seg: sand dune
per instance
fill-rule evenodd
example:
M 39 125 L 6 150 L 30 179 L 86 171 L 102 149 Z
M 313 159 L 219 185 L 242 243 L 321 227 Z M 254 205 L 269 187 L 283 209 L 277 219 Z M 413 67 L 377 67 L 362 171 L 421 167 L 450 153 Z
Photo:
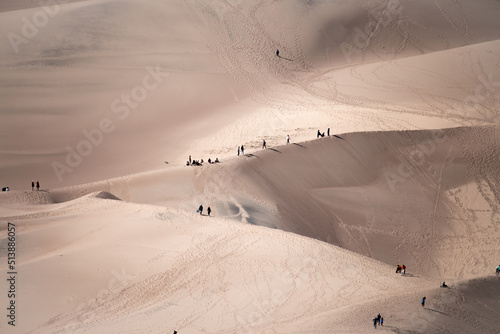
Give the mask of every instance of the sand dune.
M 16 301 L 16 327 L 9 325 L 5 316 L 0 323 L 1 333 L 251 333 L 373 333 L 372 317 L 381 312 L 386 323 L 376 331 L 403 333 L 497 333 L 500 322 L 498 281 L 493 272 L 499 261 L 500 155 L 499 96 L 500 5 L 491 1 L 296 1 L 148 1 L 130 0 L 52 1 L 6 1 L 0 5 L 0 118 L 0 185 L 12 190 L 0 193 L 0 240 L 1 306 Z M 13 223 L 16 230 L 16 297 L 8 297 L 10 252 Z M 188 155 L 197 160 L 218 157 L 222 163 L 191 167 L 185 166 Z M 212 207 L 212 217 L 194 213 L 200 204 Z M 405 277 L 393 272 L 397 262 L 409 268 Z M 41 191 L 30 190 L 30 180 L 41 180 Z M 333 136 L 316 139 L 316 132 L 329 130 Z M 245 155 L 237 157 L 237 146 L 245 146 Z M 421 297 L 427 296 L 426 309 L 419 306 Z M 438 288 L 442 280 L 451 285 L 449 289 Z

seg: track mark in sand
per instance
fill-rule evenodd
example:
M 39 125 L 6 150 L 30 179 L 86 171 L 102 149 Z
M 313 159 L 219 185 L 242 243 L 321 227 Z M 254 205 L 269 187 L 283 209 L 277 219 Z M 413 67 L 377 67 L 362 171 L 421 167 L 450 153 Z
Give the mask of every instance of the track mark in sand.
M 443 185 L 442 182 L 442 177 L 444 169 L 446 166 L 454 147 L 452 146 L 448 152 L 447 156 L 442 165 L 440 171 L 437 182 L 436 197 L 433 210 L 432 217 L 432 222 L 430 234 L 430 242 L 427 267 L 427 271 L 429 272 L 431 268 L 431 265 L 435 240 L 435 231 L 436 219 L 437 211 L 441 197 L 441 190 Z

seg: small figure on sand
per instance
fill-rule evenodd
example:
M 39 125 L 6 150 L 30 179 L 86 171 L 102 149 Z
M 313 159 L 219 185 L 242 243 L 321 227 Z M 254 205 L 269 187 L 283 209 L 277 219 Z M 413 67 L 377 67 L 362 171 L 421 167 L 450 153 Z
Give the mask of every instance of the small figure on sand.
M 380 321 L 380 325 L 383 326 L 383 317 L 381 317 Z
M 406 271 L 406 267 L 403 263 L 402 270 L 402 275 L 405 275 Z
M 440 287 L 443 288 L 447 288 L 448 287 L 445 282 L 443 282 Z
M 32 187 L 32 192 L 34 190 L 35 184 L 33 180 L 32 181 L 31 185 Z
M 377 318 L 374 318 L 373 321 L 373 325 L 376 330 L 377 327 Z
M 425 308 L 426 297 L 423 297 L 421 302 L 422 308 Z
M 36 186 L 38 192 L 40 188 L 40 184 L 38 180 L 37 179 Z
M 398 264 L 397 266 L 396 273 L 401 273 L 402 267 Z
M 496 269 L 496 275 L 498 276 L 500 273 L 500 264 Z
M 327 136 L 330 136 L 330 128 L 328 128 L 327 131 Z
M 239 157 L 240 154 L 240 146 L 238 146 L 238 148 L 237 153 Z
M 264 138 L 263 141 L 262 149 L 266 149 L 266 142 Z
M 196 211 L 200 213 L 201 216 L 203 213 L 203 205 L 200 205 L 198 210 Z
M 210 216 L 211 212 L 211 208 L 209 206 L 207 209 L 208 216 Z
M 276 56 L 279 57 L 279 50 L 276 51 Z
M 241 155 L 244 155 L 244 147 L 242 144 L 241 149 Z
M 290 137 L 287 133 L 286 138 L 286 143 L 289 144 L 290 142 Z

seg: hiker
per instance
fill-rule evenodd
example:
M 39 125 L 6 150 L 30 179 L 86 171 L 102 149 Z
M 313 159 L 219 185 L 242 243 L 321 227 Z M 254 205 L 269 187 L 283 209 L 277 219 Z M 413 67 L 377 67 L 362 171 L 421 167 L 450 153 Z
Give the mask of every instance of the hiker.
M 263 141 L 262 149 L 266 149 L 266 142 L 264 138 Z
M 36 186 L 38 192 L 40 188 L 40 184 L 38 180 L 37 179 Z
M 287 134 L 286 139 L 288 145 L 290 141 L 290 136 Z
M 426 297 L 423 297 L 422 301 L 421 302 L 422 308 L 424 308 L 425 307 Z
M 405 275 L 406 271 L 406 267 L 403 263 L 402 270 L 402 274 Z
M 327 131 L 327 136 L 330 136 L 330 128 L 328 128 Z
M 35 184 L 33 180 L 32 179 L 32 184 L 31 182 L 32 188 L 32 192 L 34 190 Z
M 396 273 L 401 273 L 402 267 L 398 264 L 397 266 Z
M 447 288 L 448 287 L 444 281 L 441 285 L 441 288 Z
M 216 158 L 215 161 L 215 163 L 219 163 L 220 162 L 218 158 Z
M 500 264 L 496 269 L 496 275 L 498 276 L 500 273 Z
M 317 132 L 317 138 L 319 138 L 321 134 L 319 129 Z
M 279 50 L 276 51 L 276 56 L 279 57 Z
M 373 325 L 376 330 L 377 324 L 377 320 L 375 317 L 373 320 Z
M 198 211 L 196 211 L 200 213 L 200 215 L 202 215 L 203 211 L 203 207 L 204 206 L 200 205 Z
M 241 149 L 241 154 L 244 155 L 244 147 L 242 144 Z
M 209 206 L 207 209 L 208 216 L 210 216 L 211 212 L 211 208 Z
M 240 146 L 238 146 L 238 157 L 240 154 Z
M 192 160 L 191 155 L 189 155 L 189 164 L 191 164 Z
M 212 163 L 210 157 L 208 160 L 209 165 L 210 164 Z
M 381 317 L 380 321 L 380 325 L 383 326 L 383 317 Z
M 379 313 L 376 318 L 378 324 L 380 324 L 381 316 L 381 314 Z

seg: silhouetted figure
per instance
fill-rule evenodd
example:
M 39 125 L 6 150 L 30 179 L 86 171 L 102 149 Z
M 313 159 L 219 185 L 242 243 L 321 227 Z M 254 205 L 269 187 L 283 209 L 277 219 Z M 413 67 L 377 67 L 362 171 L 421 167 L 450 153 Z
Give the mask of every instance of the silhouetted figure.
M 287 133 L 286 139 L 286 143 L 289 144 L 290 142 L 290 137 Z
M 191 155 L 189 155 L 189 164 L 191 164 L 192 160 Z
M 380 325 L 383 326 L 383 317 L 381 317 L 380 321 Z
M 238 146 L 238 157 L 240 154 L 240 146 Z
M 211 208 L 209 206 L 207 209 L 208 216 L 210 216 L 211 212 Z
M 402 267 L 398 264 L 397 266 L 396 273 L 401 273 Z
M 422 301 L 421 302 L 422 308 L 424 308 L 425 307 L 426 297 L 423 297 Z
M 241 149 L 241 155 L 244 155 L 244 147 L 242 144 Z
M 33 180 L 32 179 L 32 184 L 31 182 L 32 188 L 32 192 L 34 190 L 35 184 Z
M 200 205 L 198 211 L 196 211 L 200 213 L 200 215 L 202 215 L 203 211 L 203 207 L 204 206 Z
M 321 134 L 319 129 L 317 132 L 317 138 L 319 138 Z
M 279 50 L 276 51 L 276 56 L 279 57 Z
M 377 320 L 375 317 L 373 320 L 373 325 L 376 330 L 377 327 Z
M 403 263 L 402 270 L 402 271 L 403 276 L 406 272 L 406 267 Z
M 330 136 L 330 128 L 328 128 L 327 131 L 327 136 Z
M 264 138 L 263 141 L 262 149 L 266 149 L 266 142 Z
M 442 288 L 447 288 L 448 287 L 444 281 L 441 285 Z
M 38 180 L 37 179 L 36 186 L 38 192 L 40 188 L 40 184 Z

